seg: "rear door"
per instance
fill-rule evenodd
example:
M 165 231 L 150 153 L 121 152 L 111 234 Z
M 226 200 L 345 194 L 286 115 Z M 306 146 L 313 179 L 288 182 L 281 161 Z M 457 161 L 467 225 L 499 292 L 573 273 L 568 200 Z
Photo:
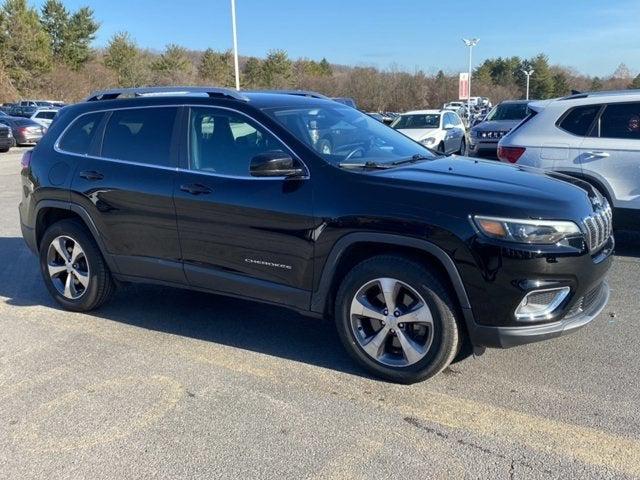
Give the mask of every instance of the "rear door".
M 185 151 L 186 161 L 177 178 L 174 193 L 185 271 L 188 281 L 193 286 L 308 308 L 312 280 L 313 232 L 312 190 L 309 178 L 296 179 L 251 177 L 249 169 L 251 159 L 258 154 L 275 151 L 292 152 L 263 126 L 241 113 L 213 107 L 191 107 L 185 136 L 188 140 Z
M 148 278 L 177 283 L 184 283 L 174 206 L 172 196 L 177 164 L 177 148 L 175 130 L 178 123 L 178 107 L 151 107 L 118 109 L 106 112 L 100 123 L 97 140 L 92 146 L 90 154 L 83 157 L 78 163 L 72 185 L 72 201 L 81 205 L 88 211 L 103 239 L 109 255 L 113 257 L 121 274 Z M 68 151 L 63 138 L 59 148 Z
M 590 136 L 585 138 L 581 145 L 580 160 L 583 173 L 595 178 L 607 188 L 616 208 L 640 210 L 640 102 L 630 102 L 628 103 L 615 103 L 604 106 Z

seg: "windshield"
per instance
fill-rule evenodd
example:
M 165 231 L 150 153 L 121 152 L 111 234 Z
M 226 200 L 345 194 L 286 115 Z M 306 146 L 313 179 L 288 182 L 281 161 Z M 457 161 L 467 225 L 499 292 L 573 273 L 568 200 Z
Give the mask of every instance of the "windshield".
M 497 105 L 487 116 L 485 120 L 489 121 L 493 120 L 497 121 L 504 120 L 523 120 L 530 112 L 526 103 L 506 103 Z
M 410 114 L 408 115 L 402 115 L 395 119 L 391 126 L 393 129 L 418 129 L 439 128 L 441 114 Z
M 300 140 L 308 145 L 327 161 L 335 165 L 347 163 L 361 163 L 389 164 L 417 157 L 436 158 L 427 148 L 380 122 L 357 110 L 336 103 L 313 108 L 275 108 L 265 109 L 265 112 Z
M 57 112 L 55 111 L 41 111 L 40 113 L 39 111 L 36 115 L 37 118 L 48 119 L 52 119 L 56 116 Z

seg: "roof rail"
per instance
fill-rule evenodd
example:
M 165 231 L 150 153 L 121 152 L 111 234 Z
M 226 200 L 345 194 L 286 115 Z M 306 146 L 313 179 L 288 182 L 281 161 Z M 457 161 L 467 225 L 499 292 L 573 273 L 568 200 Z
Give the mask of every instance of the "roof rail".
M 330 99 L 330 98 L 320 93 L 312 91 L 302 90 L 252 90 L 247 93 L 264 93 L 281 94 L 301 96 L 320 99 Z
M 227 98 L 244 101 L 248 101 L 248 97 L 242 93 L 232 89 L 217 87 L 187 86 L 167 86 L 163 87 L 142 87 L 128 88 L 112 89 L 92 92 L 84 101 L 88 102 L 93 101 L 117 99 L 122 96 L 130 96 L 134 97 L 145 96 L 185 96 L 197 94 L 213 97 Z
M 640 93 L 640 89 L 622 89 L 618 90 L 605 90 L 593 91 L 579 92 L 572 89 L 572 94 L 564 97 L 560 98 L 560 100 L 565 100 L 578 99 L 590 97 L 607 96 L 622 96 L 632 94 L 636 94 Z

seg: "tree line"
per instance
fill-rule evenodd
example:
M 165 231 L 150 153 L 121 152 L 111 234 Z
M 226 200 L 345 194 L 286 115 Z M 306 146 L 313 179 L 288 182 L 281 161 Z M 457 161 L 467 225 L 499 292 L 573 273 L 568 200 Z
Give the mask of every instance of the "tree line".
M 155 52 L 138 45 L 128 32 L 116 33 L 103 48 L 94 48 L 93 43 L 100 25 L 91 8 L 85 7 L 70 12 L 61 0 L 47 0 L 39 10 L 29 5 L 27 0 L 5 0 L 0 9 L 0 101 L 5 102 L 30 97 L 47 98 L 76 101 L 86 96 L 90 91 L 104 88 L 152 85 L 212 85 L 234 87 L 233 54 L 228 50 L 193 51 L 176 44 L 168 44 L 162 52 Z M 436 108 L 458 96 L 458 74 L 441 70 L 434 72 L 419 70 L 409 72 L 393 67 L 384 70 L 366 66 L 353 67 L 331 64 L 325 57 L 318 61 L 304 58 L 291 59 L 285 50 L 271 50 L 264 58 L 240 57 L 241 86 L 248 89 L 269 89 L 273 88 L 315 90 L 330 96 L 353 97 L 361 109 L 381 111 L 403 111 L 416 108 Z M 506 99 L 524 98 L 526 81 L 523 70 L 534 69 L 530 84 L 530 98 L 543 99 L 566 95 L 573 91 L 640 88 L 640 74 L 634 77 L 623 63 L 609 76 L 600 78 L 582 74 L 570 68 L 550 64 L 547 55 L 540 54 L 530 59 L 511 57 L 487 59 L 473 70 L 472 94 L 490 97 L 494 103 Z

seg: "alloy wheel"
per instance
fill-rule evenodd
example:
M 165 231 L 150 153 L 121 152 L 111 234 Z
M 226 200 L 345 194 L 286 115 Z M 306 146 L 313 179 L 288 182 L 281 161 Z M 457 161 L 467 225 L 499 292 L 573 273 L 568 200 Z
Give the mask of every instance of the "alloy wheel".
M 84 251 L 78 242 L 71 237 L 62 235 L 55 238 L 49 245 L 47 256 L 47 263 L 48 273 L 52 283 L 58 292 L 66 298 L 72 300 L 77 300 L 86 292 L 89 285 L 89 265 Z
M 395 367 L 404 367 L 412 365 L 423 359 L 429 351 L 434 338 L 434 322 L 430 308 L 420 294 L 408 284 L 392 278 L 378 278 L 363 285 L 354 296 L 350 309 L 350 322 L 353 333 L 361 348 L 374 360 L 385 365 Z

